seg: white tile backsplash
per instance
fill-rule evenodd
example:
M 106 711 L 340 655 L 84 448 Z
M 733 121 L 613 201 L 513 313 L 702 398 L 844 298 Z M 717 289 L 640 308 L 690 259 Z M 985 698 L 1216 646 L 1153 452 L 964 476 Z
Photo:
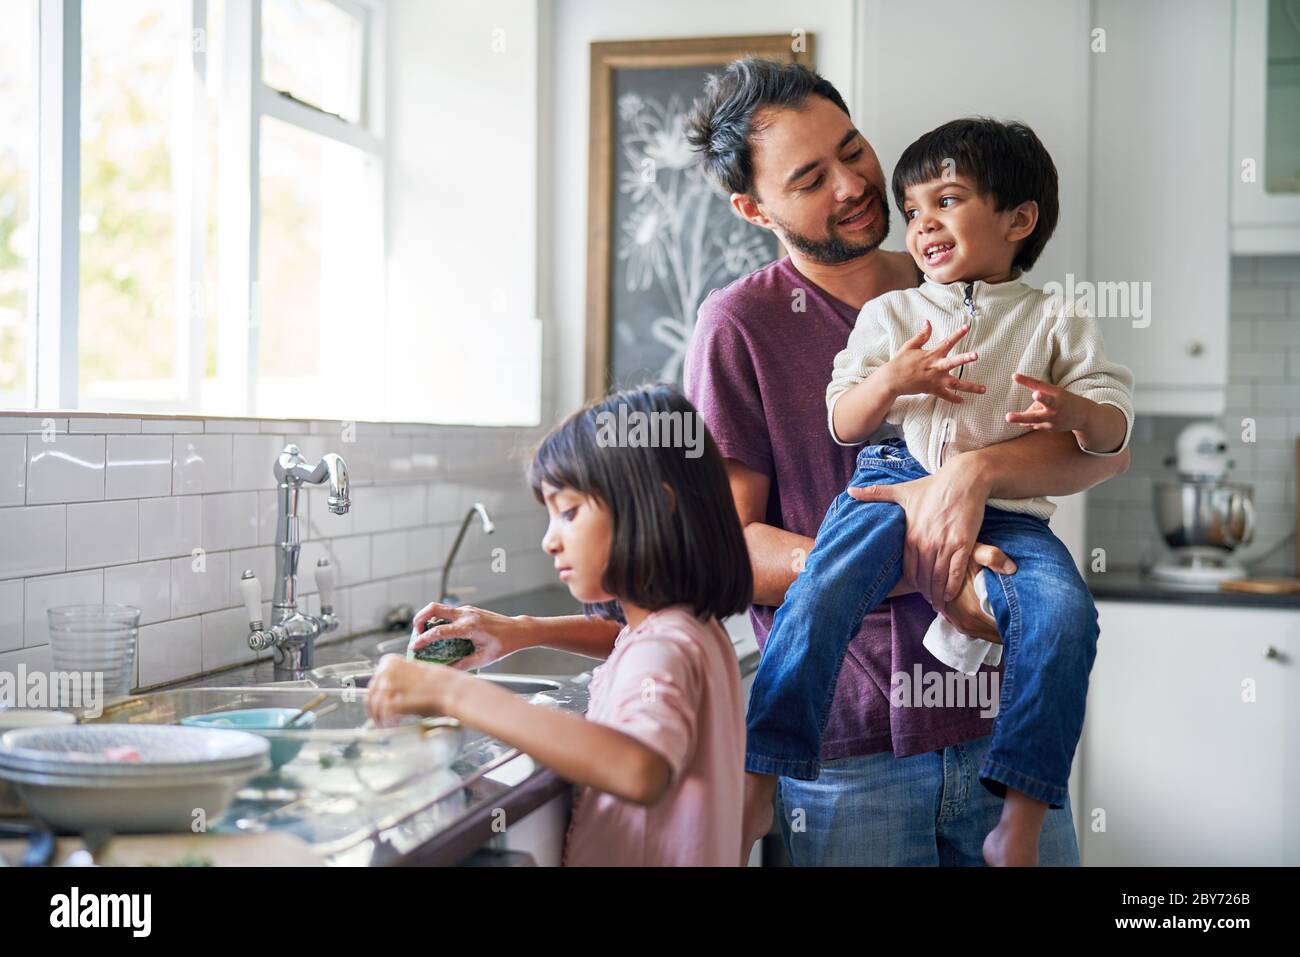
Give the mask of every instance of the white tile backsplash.
M 21 579 L 0 581 L 0 652 L 14 651 L 23 647 L 24 621 L 23 611 L 24 605 L 24 584 Z
M 66 505 L 51 505 L 47 506 L 0 508 L 0 579 L 62 571 L 66 569 Z
M 204 432 L 209 433 L 219 434 L 226 433 L 256 433 L 260 431 L 260 420 L 244 419 L 209 419 L 204 421 Z
M 158 497 L 170 495 L 172 490 L 172 437 L 164 435 L 108 435 L 107 440 L 107 463 L 105 497 L 109 499 Z
M 22 435 L 0 434 L 0 507 L 25 504 L 27 436 Z
M 206 672 L 236 664 L 253 661 L 257 655 L 248 647 L 248 623 L 246 611 L 241 607 L 201 615 L 201 652 L 202 670 Z
M 89 571 L 27 579 L 24 598 L 24 647 L 33 647 L 49 643 L 49 635 L 47 611 L 53 607 L 84 604 L 97 604 L 103 602 L 103 573 L 101 569 Z
M 67 505 L 67 566 L 69 570 L 134 562 L 138 559 L 139 521 L 139 503 L 136 499 Z
M 139 686 L 148 687 L 196 675 L 203 671 L 202 656 L 201 617 L 194 616 L 142 626 L 139 631 L 137 657 L 139 665 Z
M 142 561 L 191 554 L 193 550 L 202 546 L 202 499 L 194 496 L 171 497 L 140 500 L 140 521 L 139 556 Z
M 68 433 L 68 419 L 64 417 L 45 417 L 37 415 L 30 416 L 0 416 L 0 434 L 47 434 Z
M 118 566 L 104 569 L 104 603 L 129 605 L 142 609 L 141 624 L 147 624 L 164 621 L 171 617 L 170 590 L 170 563 L 166 560 Z
M 71 435 L 60 434 L 51 436 L 30 437 L 27 446 L 27 503 L 32 505 L 48 503 L 99 500 L 104 499 L 105 479 L 105 437 L 101 435 Z
M 173 493 L 179 495 L 231 491 L 233 479 L 232 435 L 174 435 L 173 464 Z
M 375 630 L 396 603 L 423 605 L 434 598 L 444 554 L 469 503 L 484 501 L 502 531 L 488 540 L 472 526 L 452 580 L 480 602 L 554 583 L 537 545 L 544 516 L 524 485 L 520 463 L 508 453 L 535 443 L 539 431 L 357 423 L 345 442 L 345 423 L 85 415 L 71 417 L 0 415 L 0 671 L 26 661 L 48 664 L 46 610 L 50 605 L 101 601 L 133 605 L 143 610 L 137 680 L 146 687 L 253 660 L 238 583 L 244 568 L 253 568 L 263 587 L 263 617 L 269 617 L 274 586 L 276 522 L 280 505 L 271 467 L 285 444 L 296 443 L 310 460 L 337 451 L 350 465 L 352 509 L 342 517 L 328 512 L 324 487 L 309 487 L 301 500 L 300 604 L 317 614 L 316 560 L 328 555 L 337 573 L 333 600 L 343 636 Z M 488 560 L 492 546 L 508 550 L 507 575 L 493 575 Z M 60 453 L 33 462 L 36 451 Z
M 100 416 L 98 417 L 73 417 L 68 420 L 68 432 L 74 434 L 80 433 L 101 434 L 138 434 L 141 430 L 141 420 L 111 416 Z
M 165 419 L 144 419 L 141 423 L 141 432 L 148 434 L 164 434 L 168 435 L 201 433 L 205 430 L 203 421 L 198 419 L 167 418 Z
M 232 487 L 237 490 L 248 489 L 272 489 L 276 487 L 273 465 L 285 444 L 281 436 L 263 434 L 235 434 L 232 441 L 233 467 Z
M 250 491 L 203 496 L 203 547 L 207 550 L 224 550 L 250 547 L 258 543 L 258 492 Z
M 171 559 L 171 617 L 182 617 L 220 609 L 230 604 L 230 555 L 226 552 L 201 552 L 197 555 Z

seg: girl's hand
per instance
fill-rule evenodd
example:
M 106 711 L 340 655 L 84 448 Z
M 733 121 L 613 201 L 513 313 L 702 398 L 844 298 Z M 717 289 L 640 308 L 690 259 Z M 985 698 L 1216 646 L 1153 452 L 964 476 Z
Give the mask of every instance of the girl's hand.
M 376 724 L 384 725 L 403 714 L 427 715 L 447 713 L 456 682 L 474 679 L 444 666 L 407 660 L 397 655 L 386 655 L 380 662 L 368 686 L 366 697 L 367 711 Z
M 978 359 L 977 352 L 968 352 L 949 357 L 948 353 L 965 335 L 970 327 L 965 325 L 931 350 L 922 348 L 931 336 L 932 326 L 927 320 L 921 332 L 907 341 L 900 349 L 879 371 L 888 377 L 890 388 L 894 395 L 930 394 L 954 403 L 962 403 L 960 392 L 984 393 L 987 387 L 956 377 L 950 371 Z
M 1093 403 L 1060 387 L 1016 372 L 1013 376 L 1014 381 L 1032 390 L 1033 403 L 1023 412 L 1006 414 L 1007 423 L 1020 424 L 1032 430 L 1061 432 L 1082 430 L 1087 426 L 1088 408 Z
M 472 641 L 475 646 L 475 652 L 449 666 L 458 670 L 478 668 L 520 649 L 532 646 L 531 629 L 526 616 L 510 617 L 468 605 L 454 606 L 433 602 L 424 607 L 414 618 L 412 633 L 421 637 L 412 644 L 412 650 L 417 650 L 434 641 L 446 638 L 462 638 Z M 428 620 L 437 618 L 449 619 L 450 623 L 425 631 Z

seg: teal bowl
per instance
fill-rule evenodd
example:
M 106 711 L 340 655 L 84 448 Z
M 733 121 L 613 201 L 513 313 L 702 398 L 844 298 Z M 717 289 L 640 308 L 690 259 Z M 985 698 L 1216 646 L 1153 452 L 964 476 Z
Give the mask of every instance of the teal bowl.
M 209 728 L 228 728 L 262 734 L 270 742 L 270 758 L 273 769 L 278 769 L 298 755 L 305 742 L 292 732 L 310 730 L 316 723 L 316 714 L 308 712 L 295 722 L 292 729 L 280 733 L 286 725 L 301 710 L 294 708 L 257 708 L 251 709 L 235 710 L 192 716 L 181 719 L 180 724 L 185 726 Z

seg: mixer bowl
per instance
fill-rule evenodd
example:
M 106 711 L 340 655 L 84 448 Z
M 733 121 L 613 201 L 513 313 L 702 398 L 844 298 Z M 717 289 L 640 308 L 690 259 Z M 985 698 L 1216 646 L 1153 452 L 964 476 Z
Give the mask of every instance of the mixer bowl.
M 1253 539 L 1255 523 L 1253 501 L 1253 490 L 1250 486 L 1231 482 L 1181 480 L 1156 482 L 1152 490 L 1158 530 L 1168 545 L 1173 549 L 1192 548 L 1218 549 L 1226 554 Z

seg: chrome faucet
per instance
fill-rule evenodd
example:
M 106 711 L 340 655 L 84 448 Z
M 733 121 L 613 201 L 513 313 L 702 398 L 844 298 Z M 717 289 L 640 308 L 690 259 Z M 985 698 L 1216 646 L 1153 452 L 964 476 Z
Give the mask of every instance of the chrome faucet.
M 439 603 L 456 605 L 460 604 L 459 598 L 449 592 L 448 582 L 451 569 L 471 521 L 477 515 L 480 519 L 484 534 L 492 535 L 495 527 L 484 505 L 479 501 L 471 506 L 462 522 L 461 526 L 443 566 L 440 584 Z M 471 589 L 461 589 L 466 592 Z
M 274 680 L 302 680 L 314 665 L 314 643 L 316 638 L 340 627 L 331 602 L 335 571 L 326 557 L 319 559 L 314 573 L 320 600 L 320 616 L 306 615 L 298 609 L 298 566 L 301 544 L 298 510 L 304 484 L 328 484 L 327 507 L 335 514 L 346 514 L 351 506 L 348 470 L 345 462 L 338 454 L 326 453 L 314 467 L 304 459 L 298 447 L 290 444 L 278 455 L 273 472 L 278 481 L 279 509 L 276 537 L 276 578 L 271 627 L 265 629 L 261 614 L 261 586 L 251 569 L 241 575 L 241 591 L 249 618 L 249 647 L 257 651 L 273 648 Z

